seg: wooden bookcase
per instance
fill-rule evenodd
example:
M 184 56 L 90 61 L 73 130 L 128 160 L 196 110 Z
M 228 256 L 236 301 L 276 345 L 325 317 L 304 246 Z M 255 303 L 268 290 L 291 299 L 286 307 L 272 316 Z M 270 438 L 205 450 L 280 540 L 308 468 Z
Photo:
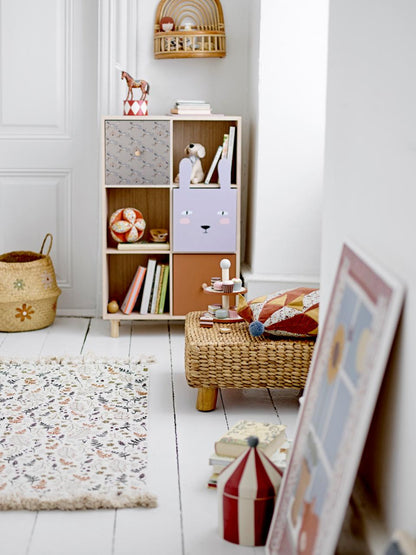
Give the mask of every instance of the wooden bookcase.
M 241 118 L 237 116 L 183 116 L 105 117 L 103 121 L 103 158 L 104 164 L 102 192 L 102 249 L 103 277 L 102 282 L 103 318 L 111 322 L 111 336 L 118 337 L 120 322 L 124 320 L 161 319 L 184 319 L 188 311 L 195 310 L 206 310 L 208 302 L 201 285 L 219 272 L 219 261 L 223 258 L 228 258 L 232 261 L 231 276 L 240 276 L 240 202 L 241 180 Z M 221 240 L 210 252 L 196 250 L 188 251 L 175 250 L 173 232 L 174 204 L 174 191 L 179 187 L 174 178 L 178 175 L 180 160 L 185 157 L 184 148 L 190 143 L 202 143 L 206 150 L 206 156 L 202 160 L 203 170 L 207 173 L 218 147 L 223 141 L 224 134 L 229 132 L 230 126 L 235 126 L 235 139 L 231 172 L 231 188 L 236 190 L 237 203 L 234 234 L 236 235 L 235 250 L 222 252 Z M 170 266 L 167 305 L 163 314 L 140 314 L 138 310 L 139 301 L 133 312 L 127 316 L 119 310 L 116 314 L 107 312 L 108 301 L 115 300 L 121 305 L 139 264 L 146 266 L 149 257 Z M 109 217 L 116 209 L 132 207 L 141 211 L 146 222 L 146 228 L 143 240 L 150 241 L 150 229 L 165 228 L 169 230 L 169 249 L 159 249 L 157 243 L 145 248 L 137 244 L 137 249 L 125 251 L 119 250 L 108 230 Z M 207 194 L 219 188 L 216 169 L 209 184 L 192 184 L 191 189 L 205 189 Z

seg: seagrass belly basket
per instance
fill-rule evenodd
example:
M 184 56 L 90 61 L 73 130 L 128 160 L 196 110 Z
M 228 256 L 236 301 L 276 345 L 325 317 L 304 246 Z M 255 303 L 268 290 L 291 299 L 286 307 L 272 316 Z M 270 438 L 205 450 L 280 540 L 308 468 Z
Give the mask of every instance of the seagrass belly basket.
M 56 282 L 55 271 L 49 253 L 52 246 L 52 234 L 47 234 L 44 239 L 39 253 L 28 251 L 15 251 L 0 255 L 0 331 L 5 332 L 27 331 L 39 329 L 51 325 L 54 321 L 56 313 L 57 300 L 61 292 Z M 43 251 L 47 239 L 49 239 L 49 247 L 45 255 Z

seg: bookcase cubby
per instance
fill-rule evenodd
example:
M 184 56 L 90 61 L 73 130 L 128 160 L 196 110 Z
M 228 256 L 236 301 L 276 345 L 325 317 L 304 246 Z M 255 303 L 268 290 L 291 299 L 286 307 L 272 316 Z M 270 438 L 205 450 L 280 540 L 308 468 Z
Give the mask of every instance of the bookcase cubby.
M 219 262 L 223 257 L 232 260 L 232 276 L 240 276 L 240 200 L 241 178 L 241 118 L 237 116 L 146 116 L 142 117 L 112 116 L 105 117 L 103 121 L 103 159 L 104 163 L 102 193 L 102 254 L 103 268 L 102 291 L 102 317 L 111 322 L 111 335 L 116 338 L 119 333 L 119 323 L 124 320 L 159 319 L 184 319 L 188 311 L 195 310 L 205 310 L 208 304 L 201 285 L 219 272 Z M 231 188 L 236 190 L 236 219 L 229 222 L 236 238 L 235 247 L 231 252 L 224 252 L 220 240 L 207 252 L 203 248 L 185 252 L 174 248 L 174 192 L 179 186 L 175 179 L 178 174 L 180 161 L 185 157 L 184 150 L 189 143 L 202 143 L 207 153 L 202 160 L 203 170 L 207 173 L 217 150 L 232 127 L 236 128 L 231 167 Z M 166 300 L 163 314 L 146 313 L 142 315 L 139 310 L 140 295 L 133 311 L 129 315 L 122 312 L 110 313 L 107 309 L 108 302 L 115 300 L 121 306 L 139 265 L 146 267 L 149 259 L 155 259 L 157 264 L 169 265 L 169 276 Z M 118 208 L 137 208 L 147 223 L 143 238 L 127 250 L 122 250 L 109 232 L 109 218 Z M 220 187 L 216 168 L 208 184 L 202 183 L 190 185 L 190 193 L 194 189 L 216 190 Z M 168 229 L 168 244 L 151 242 L 150 229 Z M 205 225 L 203 230 L 195 231 L 195 226 L 190 233 L 210 233 Z M 211 221 L 210 225 L 217 227 L 218 221 Z M 225 234 L 227 226 L 223 226 Z

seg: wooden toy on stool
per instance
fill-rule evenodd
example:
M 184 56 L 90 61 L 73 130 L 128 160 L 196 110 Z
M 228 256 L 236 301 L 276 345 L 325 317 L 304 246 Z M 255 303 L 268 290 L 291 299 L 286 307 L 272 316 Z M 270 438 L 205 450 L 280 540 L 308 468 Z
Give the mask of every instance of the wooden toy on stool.
M 204 292 L 210 294 L 221 295 L 221 305 L 218 305 L 216 310 L 212 314 L 211 318 L 212 322 L 230 323 L 243 321 L 243 319 L 237 314 L 235 306 L 230 307 L 230 297 L 235 296 L 238 294 L 244 294 L 248 291 L 241 286 L 241 280 L 236 278 L 234 280 L 230 280 L 229 270 L 231 266 L 230 260 L 225 258 L 220 261 L 221 273 L 221 278 L 211 278 L 211 286 L 208 286 L 206 282 L 201 285 Z M 212 280 L 218 280 L 222 283 L 227 282 L 234 281 L 234 288 L 237 281 L 238 286 L 238 290 L 233 289 L 228 292 L 215 289 Z M 201 326 L 208 327 L 206 324 L 210 312 L 210 307 L 208 307 L 208 311 L 201 316 Z

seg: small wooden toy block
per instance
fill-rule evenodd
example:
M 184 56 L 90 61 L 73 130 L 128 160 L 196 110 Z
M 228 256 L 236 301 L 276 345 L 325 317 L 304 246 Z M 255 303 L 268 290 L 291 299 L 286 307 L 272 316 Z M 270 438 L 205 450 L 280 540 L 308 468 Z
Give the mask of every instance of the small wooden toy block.
M 200 325 L 201 327 L 210 328 L 213 326 L 214 320 L 213 315 L 209 313 L 205 313 L 200 316 Z

